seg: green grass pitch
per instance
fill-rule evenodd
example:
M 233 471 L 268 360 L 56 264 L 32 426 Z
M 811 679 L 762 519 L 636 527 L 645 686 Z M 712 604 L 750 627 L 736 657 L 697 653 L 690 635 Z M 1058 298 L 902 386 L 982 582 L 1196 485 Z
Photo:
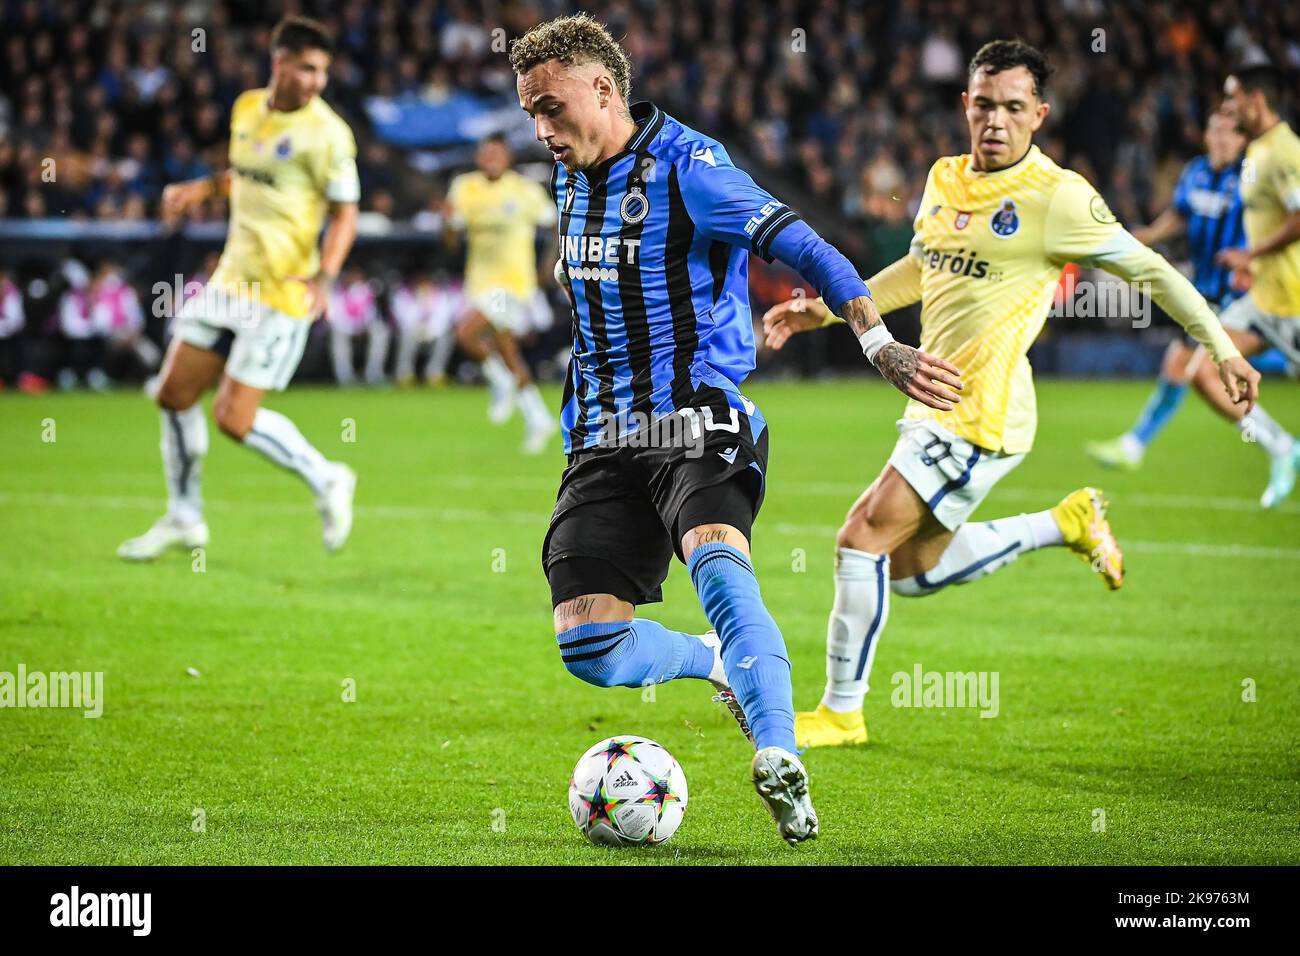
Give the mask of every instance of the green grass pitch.
M 796 850 L 781 843 L 747 781 L 748 746 L 700 681 L 661 685 L 650 702 L 638 690 L 592 688 L 563 672 L 551 633 L 548 592 L 537 560 L 563 457 L 521 458 L 519 425 L 489 427 L 482 391 L 370 392 L 297 388 L 267 403 L 293 417 L 326 454 L 352 463 L 360 474 L 355 534 L 343 554 L 325 556 L 309 494 L 298 480 L 213 432 L 204 483 L 213 538 L 201 574 L 181 552 L 149 565 L 127 565 L 113 555 L 118 541 L 143 530 L 162 510 L 157 413 L 139 393 L 0 398 L 0 669 L 104 671 L 104 715 L 96 721 L 71 710 L 0 709 L 0 863 L 152 864 L 305 863 L 1063 863 L 1298 863 L 1297 744 L 1300 716 L 1297 634 L 1300 504 L 1264 514 L 1256 506 L 1267 462 L 1192 397 L 1138 474 L 1106 474 L 1083 458 L 1080 442 L 1125 428 L 1145 397 L 1148 383 L 1042 382 L 1038 447 L 983 505 L 978 518 L 1044 508 L 1083 483 L 1104 486 L 1130 571 L 1126 588 L 1114 594 L 1064 549 L 1034 553 L 990 578 L 924 599 L 895 599 L 867 704 L 870 746 L 807 754 L 823 835 Z M 764 594 L 791 648 L 797 706 L 812 706 L 821 690 L 834 532 L 848 505 L 885 462 L 902 402 L 880 382 L 863 380 L 816 384 L 756 384 L 749 390 L 773 428 L 768 497 L 755 531 L 755 558 Z M 567 815 L 566 786 L 574 761 L 592 742 L 615 733 L 639 733 L 664 743 L 686 768 L 691 804 L 678 836 L 660 848 L 618 851 L 587 846 Z M 917 666 L 936 671 L 998 671 L 1001 712 L 985 720 L 974 710 L 891 707 L 891 675 Z M 683 568 L 673 568 L 663 604 L 643 610 L 675 628 L 706 628 Z M 1266 402 L 1280 422 L 1300 429 L 1300 389 L 1270 379 Z

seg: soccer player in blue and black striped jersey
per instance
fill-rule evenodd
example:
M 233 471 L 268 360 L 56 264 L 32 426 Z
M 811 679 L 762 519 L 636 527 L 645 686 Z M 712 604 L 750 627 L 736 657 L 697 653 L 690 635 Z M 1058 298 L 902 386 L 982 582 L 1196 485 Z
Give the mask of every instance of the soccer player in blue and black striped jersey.
M 1184 168 L 1169 205 L 1150 226 L 1133 229 L 1132 234 L 1141 244 L 1156 245 L 1186 233 L 1195 287 L 1217 311 L 1225 307 L 1243 291 L 1240 275 L 1235 280 L 1231 270 L 1215 261 L 1219 251 L 1245 245 L 1239 182 L 1246 139 L 1239 131 L 1234 117 L 1221 109 L 1211 114 L 1205 133 L 1206 153 L 1191 160 Z M 1185 336 L 1171 342 L 1165 355 L 1157 385 L 1132 428 L 1118 438 L 1086 444 L 1086 452 L 1104 466 L 1133 470 L 1140 466 L 1146 449 L 1173 417 L 1180 406 L 1198 366 L 1206 357 L 1205 351 Z
M 561 415 L 567 463 L 543 549 L 543 565 L 551 588 L 555 629 L 565 669 L 597 686 L 641 686 L 685 676 L 711 681 L 746 726 L 757 748 L 751 767 L 754 785 L 787 842 L 797 843 L 818 833 L 805 769 L 796 755 L 790 665 L 780 630 L 764 606 L 750 559 L 750 530 L 763 497 L 768 439 L 765 420 L 739 388 L 755 364 L 755 343 L 748 299 L 747 262 L 751 253 L 790 264 L 852 325 L 868 359 L 896 388 L 936 408 L 951 408 L 961 384 L 955 366 L 891 340 L 856 269 L 790 210 L 733 165 L 723 146 L 644 102 L 630 106 L 630 69 L 625 53 L 599 22 L 581 15 L 543 22 L 510 47 L 520 101 L 557 163 L 550 182 L 559 217 L 559 278 L 567 286 L 573 310 L 573 350 Z M 635 614 L 636 605 L 657 602 L 674 554 L 685 563 L 713 631 L 699 636 L 674 631 Z

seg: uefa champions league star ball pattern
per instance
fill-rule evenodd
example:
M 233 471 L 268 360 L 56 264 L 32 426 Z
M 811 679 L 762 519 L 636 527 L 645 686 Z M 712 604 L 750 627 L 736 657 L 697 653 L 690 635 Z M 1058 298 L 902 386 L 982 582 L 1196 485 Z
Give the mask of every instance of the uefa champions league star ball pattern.
M 603 740 L 589 749 L 576 764 L 569 786 L 569 805 L 574 821 L 592 843 L 609 846 L 650 845 L 665 842 L 677 831 L 687 806 L 688 794 L 684 773 L 674 757 L 658 743 L 640 736 L 622 735 Z

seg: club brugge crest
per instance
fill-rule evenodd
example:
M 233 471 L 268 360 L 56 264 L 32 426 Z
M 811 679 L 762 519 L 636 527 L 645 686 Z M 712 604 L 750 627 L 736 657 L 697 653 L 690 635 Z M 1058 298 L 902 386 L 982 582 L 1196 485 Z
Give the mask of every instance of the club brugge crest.
M 1014 202 L 1010 197 L 1002 200 L 1001 208 L 991 217 L 990 226 L 992 231 L 998 238 L 1008 238 L 1018 231 L 1020 223 Z
M 954 225 L 957 230 L 963 230 L 968 224 L 971 218 L 972 213 L 965 211 L 958 211 L 954 220 Z
M 641 222 L 648 214 L 650 207 L 648 199 L 639 187 L 633 186 L 620 203 L 620 215 L 625 223 L 632 224 Z
M 275 154 L 277 158 L 283 160 L 288 158 L 292 153 L 292 145 L 289 136 L 284 136 L 275 144 Z

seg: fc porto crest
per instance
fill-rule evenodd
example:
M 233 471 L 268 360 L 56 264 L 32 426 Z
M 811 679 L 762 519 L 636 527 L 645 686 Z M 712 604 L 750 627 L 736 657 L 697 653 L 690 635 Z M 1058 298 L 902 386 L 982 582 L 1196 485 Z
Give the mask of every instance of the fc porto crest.
M 969 211 L 958 211 L 954 219 L 954 227 L 958 230 L 964 230 L 969 223 L 972 215 Z
M 1005 239 L 1009 238 L 1018 231 L 1020 224 L 1019 217 L 1013 200 L 1009 198 L 1004 198 L 999 209 L 992 217 L 990 221 L 990 227 L 995 236 Z
M 292 154 L 292 144 L 290 138 L 286 135 L 276 142 L 275 149 L 275 156 L 279 159 L 284 160 L 289 158 Z
M 639 186 L 633 186 L 624 197 L 620 205 L 620 216 L 625 223 L 634 224 L 641 222 L 648 214 L 650 210 L 649 200 Z

